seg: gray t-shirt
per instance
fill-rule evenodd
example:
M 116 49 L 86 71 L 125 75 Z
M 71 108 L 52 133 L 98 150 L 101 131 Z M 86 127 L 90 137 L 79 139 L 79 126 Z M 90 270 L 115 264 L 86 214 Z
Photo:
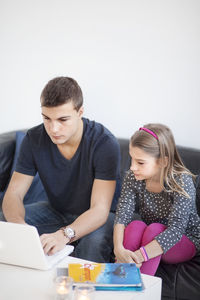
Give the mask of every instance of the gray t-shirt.
M 184 190 L 189 194 L 189 199 L 179 193 L 175 192 L 170 193 L 165 191 L 158 193 L 149 192 L 146 188 L 145 180 L 136 180 L 133 172 L 129 170 L 125 176 L 120 197 L 118 203 L 115 220 L 115 224 L 124 224 L 126 227 L 133 219 L 137 198 L 139 202 L 139 213 L 143 221 L 148 225 L 152 223 L 160 223 L 167 226 L 166 230 L 155 237 L 165 253 L 181 239 L 182 235 L 186 235 L 195 245 L 198 251 L 200 248 L 200 219 L 197 213 L 196 205 L 195 201 L 196 193 L 192 177 L 187 174 L 182 174 L 181 177 Z

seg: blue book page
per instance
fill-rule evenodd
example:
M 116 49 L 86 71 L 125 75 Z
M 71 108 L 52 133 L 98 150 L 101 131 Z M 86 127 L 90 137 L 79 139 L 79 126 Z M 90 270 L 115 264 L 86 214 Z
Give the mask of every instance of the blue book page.
M 134 263 L 130 264 L 122 263 L 106 263 L 104 269 L 99 275 L 96 279 L 96 283 L 99 284 L 126 285 L 137 286 L 141 286 L 142 284 L 141 278 L 140 271 L 136 266 Z

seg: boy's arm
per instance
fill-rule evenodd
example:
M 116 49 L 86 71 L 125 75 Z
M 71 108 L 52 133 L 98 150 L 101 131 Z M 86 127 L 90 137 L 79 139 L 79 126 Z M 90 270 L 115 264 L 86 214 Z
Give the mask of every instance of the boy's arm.
M 93 185 L 92 191 L 91 198 L 90 208 L 78 217 L 73 223 L 69 225 L 75 232 L 75 238 L 73 238 L 73 242 L 74 241 L 94 231 L 105 223 L 108 217 L 110 210 L 110 208 L 114 193 L 115 192 L 116 182 L 115 180 L 103 180 L 95 179 Z M 62 230 L 58 230 L 57 232 L 50 234 L 44 234 L 41 236 L 41 240 L 45 253 L 52 254 L 62 249 L 69 240 L 63 234 Z
M 3 213 L 6 220 L 10 222 L 19 223 L 25 224 L 25 211 L 24 207 L 23 202 L 24 197 L 30 186 L 33 180 L 34 176 L 31 176 L 23 174 L 16 172 L 14 172 L 12 176 L 8 187 L 3 200 L 2 207 Z
M 92 232 L 101 226 L 105 224 L 109 214 L 111 205 L 115 190 L 116 184 L 116 180 L 103 180 L 95 179 L 93 185 L 91 197 L 91 202 L 89 210 L 80 215 L 70 226 L 75 230 L 76 234 L 75 240 L 80 238 L 85 235 Z

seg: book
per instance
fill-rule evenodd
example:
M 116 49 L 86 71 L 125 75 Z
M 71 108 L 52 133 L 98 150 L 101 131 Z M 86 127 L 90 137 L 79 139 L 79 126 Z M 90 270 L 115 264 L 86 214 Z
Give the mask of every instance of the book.
M 85 283 L 90 283 L 94 285 L 97 290 L 125 290 L 130 291 L 134 290 L 142 291 L 143 287 L 141 276 L 139 268 L 137 268 L 135 263 L 89 263 L 85 264 L 77 263 L 68 263 L 68 276 L 72 277 L 75 285 Z

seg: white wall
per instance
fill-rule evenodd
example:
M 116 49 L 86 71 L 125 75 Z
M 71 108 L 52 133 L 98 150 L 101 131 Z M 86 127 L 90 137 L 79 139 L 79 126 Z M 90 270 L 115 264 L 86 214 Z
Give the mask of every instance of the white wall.
M 15 129 L 31 127 L 41 122 L 39 98 L 42 89 L 49 79 L 62 75 L 70 76 L 76 79 L 82 88 L 85 102 L 85 116 L 103 123 L 117 136 L 124 137 L 130 137 L 135 130 L 146 122 L 159 122 L 166 123 L 173 130 L 177 144 L 200 148 L 199 126 L 200 104 L 199 98 L 200 92 L 200 0 L 62 0 L 0 0 L 0 133 Z

